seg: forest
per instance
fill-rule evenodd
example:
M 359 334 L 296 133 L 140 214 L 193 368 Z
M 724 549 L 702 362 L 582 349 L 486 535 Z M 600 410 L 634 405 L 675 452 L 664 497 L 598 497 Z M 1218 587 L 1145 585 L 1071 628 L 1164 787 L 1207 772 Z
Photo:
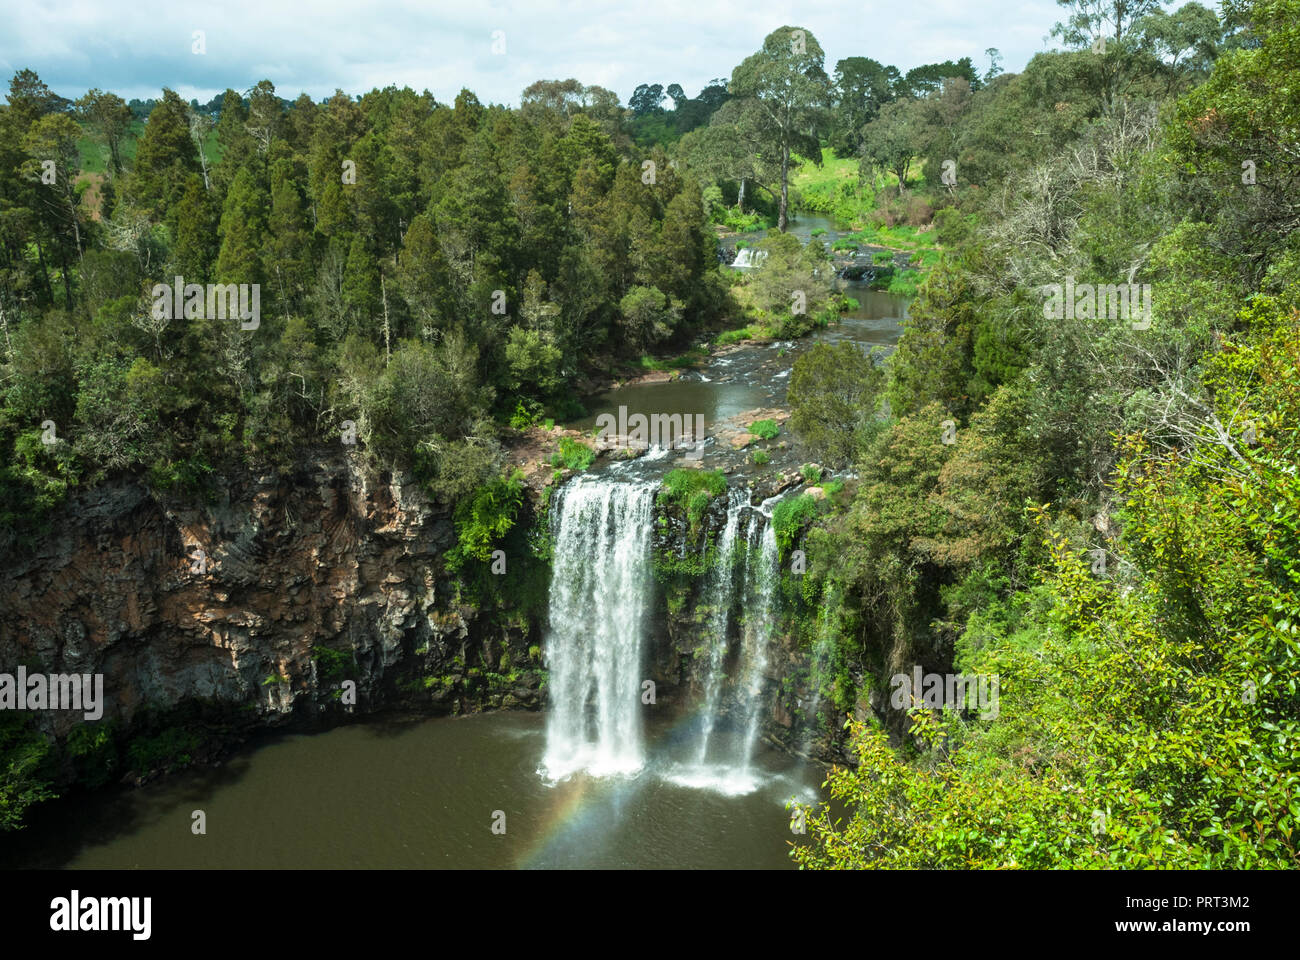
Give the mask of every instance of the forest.
M 130 475 L 165 497 L 203 498 L 211 479 L 240 465 L 287 473 L 306 450 L 353 440 L 368 471 L 409 470 L 435 499 L 455 507 L 460 541 L 480 561 L 523 515 L 505 452 L 534 424 L 586 415 L 580 399 L 605 378 L 736 340 L 787 340 L 834 325 L 846 305 L 819 244 L 799 245 L 786 231 L 801 210 L 835 216 L 860 238 L 912 256 L 889 288 L 914 296 L 895 351 L 817 344 L 797 358 L 789 383 L 790 426 L 811 459 L 850 478 L 825 501 L 795 500 L 781 514 L 782 557 L 801 544 L 809 572 L 781 580 L 786 629 L 801 648 L 832 636 L 825 695 L 858 756 L 827 774 L 832 803 L 807 806 L 810 838 L 790 854 L 804 868 L 1296 868 L 1300 861 L 1300 1 L 1226 0 L 1217 12 L 1191 1 L 1170 12 L 1153 0 L 1064 0 L 1052 50 L 1007 73 L 997 50 L 902 71 L 863 54 L 828 64 L 816 36 L 795 24 L 774 29 L 755 53 L 689 98 L 681 85 L 650 77 L 628 97 L 574 80 L 540 80 L 521 92 L 518 107 L 483 103 L 466 88 L 449 104 L 404 87 L 283 100 L 269 80 L 199 105 L 168 89 L 145 103 L 95 89 L 69 100 L 19 69 L 0 108 L 0 557 L 32 552 L 74 492 Z M 889 676 L 914 665 L 1000 677 L 999 715 L 915 706 L 893 727 L 860 706 L 887 696 Z M 26 807 L 48 796 L 55 746 L 10 714 L 0 727 L 0 827 L 19 827 Z M 182 283 L 260 285 L 257 329 L 202 314 L 157 316 L 151 289 Z M 1095 309 L 1044 310 L 1050 286 L 1144 288 L 1145 323 Z M 737 231 L 768 258 L 744 274 L 726 268 L 718 237 Z

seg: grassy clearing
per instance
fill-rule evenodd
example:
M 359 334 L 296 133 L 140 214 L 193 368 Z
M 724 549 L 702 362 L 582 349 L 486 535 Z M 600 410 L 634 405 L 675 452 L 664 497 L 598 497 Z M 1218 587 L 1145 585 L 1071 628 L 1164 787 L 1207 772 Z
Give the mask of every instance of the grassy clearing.
M 78 149 L 80 157 L 80 172 L 106 174 L 109 168 L 109 153 L 106 145 L 92 136 L 86 135 L 78 139 Z M 144 132 L 144 121 L 134 120 L 121 143 L 119 149 L 124 167 L 128 168 L 133 165 L 138 147 L 138 143 Z M 210 166 L 220 159 L 220 150 L 214 126 L 208 133 L 204 141 L 203 150 Z
M 897 177 L 891 173 L 877 173 L 869 183 L 860 181 L 860 168 L 858 157 L 839 157 L 832 148 L 823 148 L 823 164 L 819 167 L 799 157 L 801 164 L 791 175 L 791 185 L 797 195 L 797 207 L 802 210 L 830 216 L 840 222 L 859 228 L 870 223 L 870 216 L 877 208 L 880 194 L 888 188 L 897 186 Z M 923 180 L 918 163 L 908 175 L 909 185 Z
M 644 354 L 640 359 L 640 366 L 646 371 L 669 371 L 694 368 L 709 358 L 708 348 L 701 346 L 696 346 L 677 356 L 666 358 L 656 358 Z

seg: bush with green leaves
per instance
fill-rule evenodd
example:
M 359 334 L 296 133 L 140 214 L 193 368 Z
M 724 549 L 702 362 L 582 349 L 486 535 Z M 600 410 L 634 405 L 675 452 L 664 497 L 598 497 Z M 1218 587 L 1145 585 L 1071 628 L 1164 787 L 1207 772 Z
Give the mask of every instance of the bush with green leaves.
M 657 500 L 660 505 L 674 507 L 686 516 L 692 529 L 697 528 L 712 498 L 723 493 L 727 485 L 726 476 L 719 470 L 708 471 L 695 469 L 677 468 L 665 475 Z
M 456 509 L 454 519 L 459 544 L 449 552 L 448 566 L 455 570 L 468 559 L 488 562 L 496 543 L 513 527 L 523 500 L 523 472 L 517 470 L 508 476 L 500 475 L 493 476 L 460 502 Z
M 551 462 L 552 466 L 575 470 L 586 470 L 594 460 L 596 454 L 594 449 L 581 441 L 568 437 L 561 437 L 558 444 L 558 450 L 552 455 Z
M 789 497 L 780 501 L 773 510 L 772 522 L 778 546 L 782 555 L 788 554 L 804 528 L 819 515 L 818 500 L 810 495 L 802 494 L 796 497 Z
M 847 823 L 825 805 L 808 820 L 812 842 L 791 854 L 804 866 L 911 868 L 1295 868 L 1300 865 L 1300 530 L 1300 483 L 1293 469 L 1300 442 L 1300 325 L 1265 318 L 1268 304 L 1252 308 L 1254 336 L 1211 358 L 1204 373 L 1219 425 L 1243 415 L 1262 425 L 1251 443 L 1232 444 L 1207 416 L 1188 455 L 1159 454 L 1140 436 L 1126 439 L 1114 482 L 1115 495 L 1124 503 L 1122 537 L 1108 546 L 1111 573 L 1100 577 L 1077 527 L 1045 505 L 1029 511 L 1047 553 L 1037 584 L 970 617 L 957 649 L 964 671 L 1000 677 L 999 715 L 987 722 L 913 709 L 910 721 L 923 753 L 916 764 L 891 749 L 884 731 L 853 723 L 859 766 L 831 772 L 831 798 L 849 810 Z
M 855 344 L 846 342 L 835 345 L 819 343 L 796 358 L 788 390 L 788 401 L 791 407 L 790 427 L 817 457 L 835 466 L 844 466 L 853 462 L 877 426 L 877 409 L 885 375 L 872 354 L 866 353 Z
M 47 764 L 50 746 L 45 736 L 28 725 L 26 719 L 10 713 L 0 715 L 0 832 L 22 828 L 22 821 L 28 807 L 37 802 L 57 796 L 51 787 L 51 779 Z

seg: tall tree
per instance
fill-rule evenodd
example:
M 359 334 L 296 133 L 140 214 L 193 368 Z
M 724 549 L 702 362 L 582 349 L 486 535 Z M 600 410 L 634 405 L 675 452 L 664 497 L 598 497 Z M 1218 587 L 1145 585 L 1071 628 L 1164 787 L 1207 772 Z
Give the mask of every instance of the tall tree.
M 124 100 L 111 92 L 106 93 L 96 88 L 90 90 L 76 102 L 78 113 L 82 124 L 99 135 L 103 139 L 109 154 L 110 169 L 114 177 L 120 176 L 122 169 L 121 143 L 129 130 L 133 117 L 129 108 Z
M 173 90 L 164 89 L 163 98 L 150 114 L 138 147 L 128 191 L 134 201 L 161 214 L 173 208 L 183 195 L 190 173 L 201 174 L 201 168 L 191 135 L 188 117 L 188 106 Z
M 850 57 L 838 61 L 835 69 L 833 91 L 834 102 L 832 146 L 842 156 L 851 156 L 858 153 L 862 145 L 860 137 L 862 128 L 874 118 L 882 106 L 894 98 L 894 89 L 900 77 L 897 67 L 885 66 L 869 57 Z
M 762 48 L 734 69 L 730 86 L 732 95 L 746 100 L 745 120 L 759 132 L 768 152 L 775 156 L 779 171 L 780 196 L 778 210 L 778 230 L 785 231 L 788 221 L 788 187 L 792 152 L 821 164 L 819 129 L 824 126 L 831 84 L 824 70 L 824 53 L 811 32 L 801 28 L 785 26 L 774 31 L 765 38 Z
M 922 149 L 920 121 L 918 115 L 922 101 L 905 99 L 894 101 L 884 106 L 875 119 L 862 130 L 863 147 L 862 158 L 864 167 L 871 171 L 882 170 L 893 172 L 898 179 L 900 193 L 906 192 L 906 180 L 913 160 Z

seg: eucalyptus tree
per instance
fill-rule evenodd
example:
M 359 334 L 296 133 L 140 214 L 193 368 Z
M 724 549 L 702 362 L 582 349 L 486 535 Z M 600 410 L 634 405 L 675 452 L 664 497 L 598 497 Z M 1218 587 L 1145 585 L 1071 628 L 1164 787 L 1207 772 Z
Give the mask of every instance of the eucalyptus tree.
M 778 230 L 785 231 L 788 221 L 788 188 L 792 153 L 807 158 L 820 165 L 821 155 L 819 133 L 827 122 L 831 85 L 824 69 L 824 52 L 809 30 L 784 25 L 765 37 L 761 50 L 746 58 L 733 72 L 729 90 L 739 101 L 737 123 L 744 139 L 753 142 L 767 161 L 777 168 L 780 194 L 778 204 Z

